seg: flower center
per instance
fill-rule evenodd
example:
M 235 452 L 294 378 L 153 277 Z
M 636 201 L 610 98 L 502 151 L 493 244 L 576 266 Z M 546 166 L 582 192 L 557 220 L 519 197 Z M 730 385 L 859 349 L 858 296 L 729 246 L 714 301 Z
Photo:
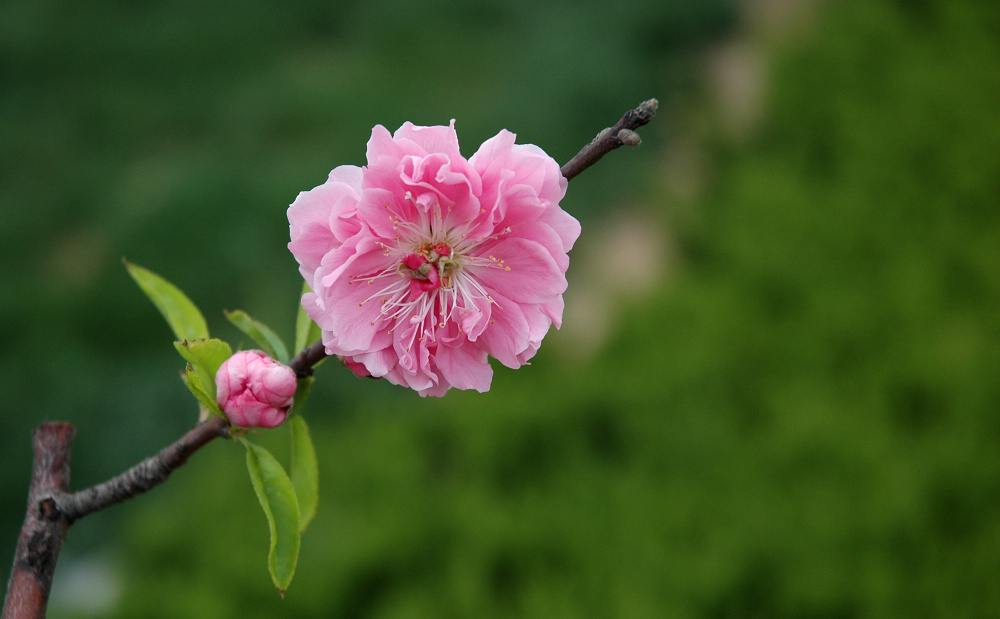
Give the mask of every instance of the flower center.
M 385 256 L 392 264 L 375 275 L 352 275 L 347 284 L 363 283 L 371 287 L 378 281 L 382 287 L 359 301 L 360 307 L 375 300 L 380 304 L 379 317 L 371 322 L 393 323 L 387 333 L 391 335 L 398 327 L 408 330 L 401 343 L 408 353 L 417 342 L 436 341 L 437 329 L 444 329 L 451 318 L 460 329 L 469 330 L 479 321 L 474 317 L 482 314 L 481 302 L 495 303 L 491 295 L 477 280 L 469 267 L 510 270 L 501 258 L 476 256 L 473 251 L 479 243 L 510 232 L 509 226 L 497 234 L 470 240 L 460 231 L 446 231 L 411 224 L 400 220 L 394 223 L 410 234 L 408 239 L 396 236 L 397 244 L 392 246 L 379 242 Z M 496 304 L 497 311 L 504 309 Z
M 435 244 L 427 243 L 421 244 L 414 253 L 409 254 L 404 257 L 397 270 L 402 276 L 410 278 L 410 295 L 411 299 L 423 292 L 431 291 L 450 284 L 452 273 L 458 268 L 459 264 L 455 258 L 453 249 L 444 243 L 440 242 Z

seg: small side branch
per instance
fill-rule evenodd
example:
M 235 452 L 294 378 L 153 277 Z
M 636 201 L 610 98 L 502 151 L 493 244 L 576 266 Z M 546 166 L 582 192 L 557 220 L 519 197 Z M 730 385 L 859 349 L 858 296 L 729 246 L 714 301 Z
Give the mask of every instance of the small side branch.
M 300 353 L 293 358 L 289 365 L 299 378 L 303 378 L 312 375 L 312 367 L 328 356 L 324 345 L 322 341 L 318 341 L 303 349 Z
M 647 124 L 655 114 L 658 107 L 658 101 L 654 98 L 644 102 L 634 109 L 626 113 L 614 126 L 603 130 L 575 156 L 560 169 L 565 179 L 570 180 L 595 163 L 609 152 L 623 145 L 635 146 L 641 143 L 641 139 L 635 129 Z
M 174 470 L 184 464 L 190 455 L 215 438 L 228 436 L 228 422 L 221 417 L 215 416 L 201 423 L 187 433 L 176 442 L 117 476 L 93 487 L 73 493 L 57 493 L 52 496 L 57 510 L 70 522 L 143 493 L 164 482 Z

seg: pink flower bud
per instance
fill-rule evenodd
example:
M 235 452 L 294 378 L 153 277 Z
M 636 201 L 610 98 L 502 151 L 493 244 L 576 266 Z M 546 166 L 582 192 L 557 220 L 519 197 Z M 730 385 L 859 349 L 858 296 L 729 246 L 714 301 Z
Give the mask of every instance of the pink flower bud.
M 283 423 L 292 404 L 297 385 L 296 375 L 292 369 L 280 363 L 258 350 L 239 351 L 223 363 L 216 374 L 217 402 L 232 424 L 238 426 L 272 428 Z

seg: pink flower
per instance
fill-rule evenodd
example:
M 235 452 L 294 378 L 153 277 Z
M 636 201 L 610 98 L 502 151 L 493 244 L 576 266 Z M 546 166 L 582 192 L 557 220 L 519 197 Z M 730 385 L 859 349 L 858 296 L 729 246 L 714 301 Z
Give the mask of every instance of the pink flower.
M 488 354 L 512 369 L 526 363 L 535 353 L 551 324 L 561 325 L 569 252 L 580 233 L 580 224 L 558 206 L 568 185 L 556 162 L 535 145 L 515 145 L 515 135 L 505 130 L 484 143 L 468 161 L 461 155 L 453 120 L 450 126 L 419 127 L 406 122 L 393 136 L 382 126 L 376 126 L 367 145 L 367 167 L 339 166 L 322 186 L 300 193 L 288 210 L 291 236 L 289 247 L 313 292 L 303 296 L 302 305 L 321 329 L 327 354 L 339 355 L 356 374 L 377 376 L 417 390 L 421 395 L 443 395 L 450 387 L 488 391 L 492 377 Z
M 292 369 L 256 350 L 239 351 L 222 364 L 216 374 L 217 402 L 231 423 L 237 426 L 272 428 L 283 423 L 292 404 L 297 385 L 296 375 Z

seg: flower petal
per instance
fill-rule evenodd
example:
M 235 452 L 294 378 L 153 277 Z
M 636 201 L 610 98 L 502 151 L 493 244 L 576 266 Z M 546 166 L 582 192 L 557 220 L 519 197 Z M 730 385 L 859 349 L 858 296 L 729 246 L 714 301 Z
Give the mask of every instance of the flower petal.
M 470 344 L 462 346 L 439 346 L 435 358 L 441 374 L 446 382 L 457 389 L 475 389 L 480 392 L 488 391 L 492 380 L 493 371 L 487 359 L 487 353 Z
M 498 294 L 494 294 L 497 309 L 491 313 L 489 324 L 480 337 L 479 344 L 505 366 L 516 369 L 522 365 L 517 356 L 529 346 L 529 325 L 521 308 L 518 304 Z
M 288 247 L 301 265 L 304 274 L 315 269 L 325 253 L 356 231 L 359 226 L 356 221 L 346 221 L 341 225 L 333 225 L 340 215 L 351 210 L 359 197 L 361 178 L 361 169 L 354 166 L 340 166 L 332 171 L 327 182 L 309 191 L 300 193 L 287 210 L 291 241 Z
M 476 265 L 468 268 L 484 287 L 518 303 L 544 303 L 565 292 L 567 284 L 564 274 L 555 261 L 550 251 L 538 242 L 520 238 L 506 238 L 484 246 L 480 254 L 486 253 L 485 260 L 478 260 Z M 479 264 L 489 260 L 489 264 Z

